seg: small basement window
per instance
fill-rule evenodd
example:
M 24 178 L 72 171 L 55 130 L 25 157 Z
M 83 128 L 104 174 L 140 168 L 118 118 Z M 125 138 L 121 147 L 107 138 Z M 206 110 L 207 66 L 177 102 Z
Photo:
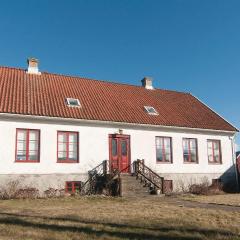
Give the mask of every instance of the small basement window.
M 75 193 L 80 193 L 81 187 L 81 181 L 67 181 L 65 187 L 65 192 L 68 193 L 72 194 Z
M 79 99 L 71 98 L 66 98 L 66 102 L 68 106 L 73 107 L 81 107 L 81 105 Z
M 154 107 L 150 106 L 144 106 L 144 107 L 146 111 L 149 115 L 158 115 L 158 113 L 155 109 Z

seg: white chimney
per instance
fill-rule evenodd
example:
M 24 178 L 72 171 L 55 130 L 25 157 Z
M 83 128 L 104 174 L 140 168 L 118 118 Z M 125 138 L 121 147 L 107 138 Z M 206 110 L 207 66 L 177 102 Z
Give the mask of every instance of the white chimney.
M 40 72 L 39 71 L 38 66 L 39 62 L 38 59 L 34 58 L 28 58 L 27 61 L 28 66 L 27 73 L 30 74 L 36 74 L 40 75 L 42 73 Z
M 144 77 L 141 81 L 142 82 L 142 86 L 147 89 L 152 89 L 150 90 L 154 89 L 152 85 L 152 78 L 148 77 Z

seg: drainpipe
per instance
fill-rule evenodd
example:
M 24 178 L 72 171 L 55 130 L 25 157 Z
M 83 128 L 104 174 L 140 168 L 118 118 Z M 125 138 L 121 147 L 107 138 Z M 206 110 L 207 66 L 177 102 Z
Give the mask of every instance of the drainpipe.
M 239 182 L 238 175 L 236 161 L 236 157 L 235 142 L 235 135 L 236 135 L 235 133 L 233 137 L 230 137 L 231 141 L 232 149 L 232 159 L 233 165 L 235 169 L 235 173 L 236 181 L 237 189 L 239 192 Z

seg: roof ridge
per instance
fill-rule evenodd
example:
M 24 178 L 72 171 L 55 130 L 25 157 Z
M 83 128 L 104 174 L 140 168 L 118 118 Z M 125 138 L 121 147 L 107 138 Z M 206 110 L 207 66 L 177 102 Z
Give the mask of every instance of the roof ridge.
M 142 86 L 127 83 L 119 82 L 115 82 L 111 80 L 105 80 L 92 78 L 80 76 L 75 75 L 71 75 L 59 73 L 54 73 L 45 71 L 41 71 L 41 75 L 42 74 L 54 75 L 59 76 L 73 78 L 77 79 L 81 79 L 94 81 L 107 83 L 109 84 L 122 85 L 135 87 L 144 89 L 143 88 Z M 189 92 L 185 92 L 181 91 L 166 89 L 158 88 L 154 88 L 153 90 L 157 90 L 169 92 L 172 92 L 184 94 L 190 94 Z M 13 67 L 5 66 L 0 66 L 0 68 L 4 68 L 11 69 L 26 71 L 26 69 L 22 68 Z M 153 89 L 149 90 L 147 89 L 149 91 L 153 91 L 151 90 Z
M 16 70 L 25 70 L 27 69 L 16 67 L 4 66 L 0 66 L 0 68 L 4 68 Z

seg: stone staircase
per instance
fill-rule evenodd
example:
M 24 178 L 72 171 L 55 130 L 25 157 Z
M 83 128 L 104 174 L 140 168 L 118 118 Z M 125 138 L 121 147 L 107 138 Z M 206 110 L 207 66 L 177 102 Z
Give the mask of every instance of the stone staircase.
M 133 174 L 122 173 L 121 176 L 121 196 L 124 197 L 140 197 L 149 196 L 150 192 L 148 187 L 144 187 L 142 183 L 138 180 L 137 181 L 136 176 L 131 175 Z

